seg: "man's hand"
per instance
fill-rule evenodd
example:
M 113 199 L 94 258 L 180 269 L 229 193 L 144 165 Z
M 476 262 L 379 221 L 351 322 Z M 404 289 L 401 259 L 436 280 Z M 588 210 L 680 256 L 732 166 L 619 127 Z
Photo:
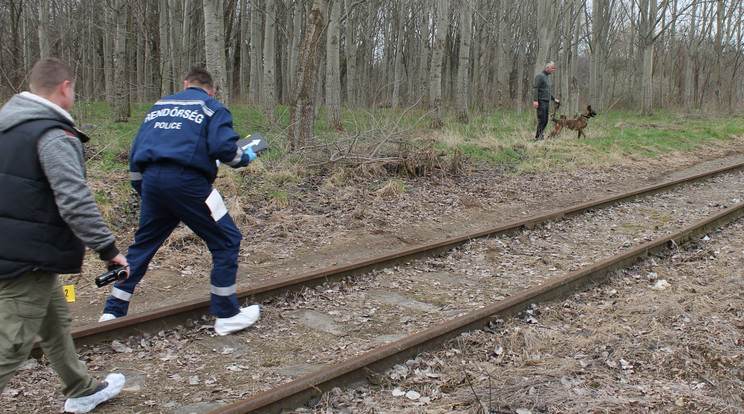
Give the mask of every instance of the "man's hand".
M 534 108 L 538 108 L 539 104 L 539 102 L 538 101 L 534 101 L 533 104 Z
M 107 267 L 114 265 L 116 265 L 121 266 L 126 268 L 126 273 L 128 278 L 129 274 L 129 270 L 130 271 L 128 263 L 125 257 L 120 252 L 119 254 L 110 260 L 104 262 Z

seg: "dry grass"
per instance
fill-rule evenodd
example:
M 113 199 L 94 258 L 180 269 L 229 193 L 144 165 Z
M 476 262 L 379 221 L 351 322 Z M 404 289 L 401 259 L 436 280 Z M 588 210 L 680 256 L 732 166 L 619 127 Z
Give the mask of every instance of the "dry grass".
M 395 199 L 399 197 L 405 193 L 405 186 L 401 181 L 397 180 L 389 180 L 383 187 L 379 189 L 376 193 L 379 198 L 388 200 Z

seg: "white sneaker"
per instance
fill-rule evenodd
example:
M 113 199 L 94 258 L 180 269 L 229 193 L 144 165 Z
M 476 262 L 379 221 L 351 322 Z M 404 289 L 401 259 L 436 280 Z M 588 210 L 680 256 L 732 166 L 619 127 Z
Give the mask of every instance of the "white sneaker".
M 65 403 L 65 412 L 76 413 L 87 413 L 103 402 L 109 400 L 119 394 L 126 382 L 124 375 L 117 373 L 110 373 L 105 380 L 106 385 L 102 388 L 97 388 L 97 391 L 87 396 L 75 398 L 68 398 Z
M 253 305 L 243 308 L 241 308 L 239 313 L 233 317 L 225 318 L 217 318 L 214 327 L 216 333 L 221 336 L 242 330 L 254 324 L 258 320 L 260 313 L 260 309 L 259 305 Z
M 99 319 L 98 322 L 103 322 L 115 319 L 117 317 L 112 314 L 108 313 L 104 313 Z

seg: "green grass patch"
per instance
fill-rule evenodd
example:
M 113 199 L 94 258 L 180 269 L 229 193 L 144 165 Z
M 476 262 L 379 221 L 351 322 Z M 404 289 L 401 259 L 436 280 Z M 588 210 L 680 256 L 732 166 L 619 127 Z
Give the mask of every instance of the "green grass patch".
M 342 109 L 343 131 L 329 131 L 326 126 L 326 110 L 321 106 L 316 122 L 314 144 L 318 148 L 327 148 L 327 153 L 342 152 L 344 145 L 357 145 L 370 150 L 380 144 L 386 144 L 387 155 L 396 152 L 401 141 L 422 148 L 432 144 L 441 154 L 453 154 L 459 150 L 465 162 L 485 165 L 516 173 L 532 172 L 536 173 L 590 166 L 606 165 L 627 160 L 653 159 L 667 153 L 699 151 L 707 146 L 727 144 L 744 137 L 744 118 L 712 116 L 699 113 L 690 114 L 659 110 L 649 118 L 630 111 L 598 111 L 597 117 L 590 119 L 585 131 L 588 138 L 578 139 L 574 131 L 565 130 L 557 137 L 538 142 L 533 140 L 535 124 L 534 109 L 526 106 L 521 112 L 493 110 L 485 112 L 471 111 L 469 124 L 457 124 L 454 111 L 444 111 L 444 127 L 431 130 L 429 111 L 419 108 Z M 277 123 L 268 124 L 261 107 L 237 104 L 230 107 L 236 132 L 243 136 L 258 132 L 268 140 L 270 149 L 261 155 L 263 167 L 260 172 L 269 175 L 269 182 L 279 186 L 297 182 L 305 171 L 302 165 L 318 163 L 318 154 L 286 153 L 287 135 L 289 128 L 289 108 L 283 105 L 276 108 Z M 93 124 L 88 152 L 90 165 L 106 171 L 127 168 L 127 154 L 141 122 L 152 104 L 133 105 L 129 122 L 116 123 L 111 109 L 104 103 L 78 103 L 72 112 L 79 124 Z

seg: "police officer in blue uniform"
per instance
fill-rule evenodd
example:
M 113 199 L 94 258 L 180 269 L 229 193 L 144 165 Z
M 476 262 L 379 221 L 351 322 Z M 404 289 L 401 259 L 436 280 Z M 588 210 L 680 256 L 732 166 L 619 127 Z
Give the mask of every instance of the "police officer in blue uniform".
M 238 266 L 238 256 L 242 235 L 230 216 L 218 191 L 212 187 L 220 163 L 236 168 L 245 166 L 257 157 L 251 149 L 241 150 L 236 143 L 240 137 L 233 129 L 233 121 L 230 111 L 213 97 L 215 91 L 214 80 L 207 71 L 195 68 L 186 75 L 183 91 L 163 98 L 154 104 L 138 131 L 130 151 L 130 177 L 133 188 L 142 196 L 140 221 L 133 245 L 129 247 L 127 258 L 130 268 L 130 275 L 126 280 L 115 284 L 99 321 L 105 321 L 126 315 L 135 287 L 144 276 L 149 263 L 158 249 L 181 221 L 205 241 L 212 256 L 213 264 L 211 275 L 211 313 L 216 317 L 215 332 L 222 336 L 247 328 L 258 319 L 260 311 L 258 304 L 240 309 L 236 296 L 236 277 Z

